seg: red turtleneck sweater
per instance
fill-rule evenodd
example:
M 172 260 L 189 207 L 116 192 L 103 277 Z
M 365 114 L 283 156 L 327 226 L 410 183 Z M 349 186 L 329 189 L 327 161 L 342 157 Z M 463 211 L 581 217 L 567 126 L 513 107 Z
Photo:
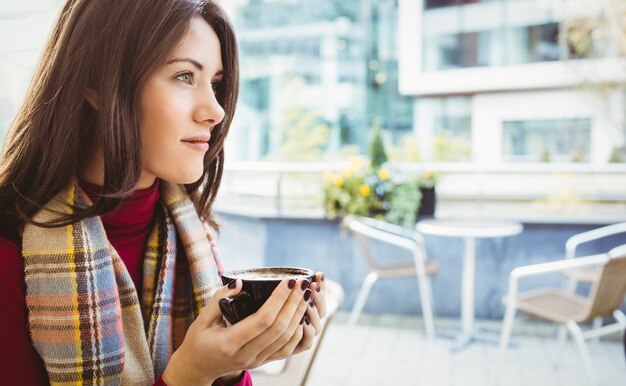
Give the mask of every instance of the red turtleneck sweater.
M 50 385 L 44 363 L 33 346 L 29 335 L 27 310 L 25 296 L 26 290 L 23 261 L 21 253 L 21 240 L 16 231 L 9 234 L 0 233 L 0 311 L 2 315 L 0 319 L 0 384 L 30 386 Z M 126 266 L 138 292 L 141 293 L 143 260 L 147 239 L 154 220 L 155 207 L 159 199 L 158 180 L 149 188 L 137 191 L 115 211 L 103 216 L 102 220 L 108 239 L 119 254 Z M 81 186 L 91 199 L 95 200 L 101 192 L 101 186 L 81 182 Z M 235 385 L 240 386 L 252 386 L 249 373 L 245 372 Z M 155 383 L 156 386 L 166 386 L 160 376 Z M 219 379 L 213 386 L 224 385 Z

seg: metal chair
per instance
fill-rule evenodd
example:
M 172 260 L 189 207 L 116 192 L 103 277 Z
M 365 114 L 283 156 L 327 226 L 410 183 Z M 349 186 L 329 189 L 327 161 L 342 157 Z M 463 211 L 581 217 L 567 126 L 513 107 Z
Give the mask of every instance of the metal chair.
M 346 216 L 342 222 L 342 227 L 351 231 L 354 235 L 366 264 L 370 272 L 364 280 L 351 313 L 348 324 L 354 325 L 358 320 L 373 285 L 380 278 L 392 279 L 396 278 L 413 277 L 417 279 L 419 290 L 427 337 L 434 338 L 435 334 L 432 305 L 432 294 L 430 282 L 430 276 L 438 271 L 438 264 L 427 259 L 423 238 L 418 232 L 400 227 L 386 222 L 364 217 Z M 399 263 L 382 265 L 373 258 L 367 239 L 373 239 L 411 251 L 413 256 L 412 260 Z
M 344 290 L 340 284 L 332 280 L 327 279 L 326 288 L 327 314 L 325 318 L 321 320 L 321 324 L 322 330 L 315 340 L 311 348 L 308 350 L 290 357 L 281 361 L 272 362 L 250 372 L 255 386 L 305 386 L 309 373 L 329 324 L 336 312 L 340 307 L 344 299 Z
M 624 240 L 621 242 L 626 242 L 626 222 L 622 222 L 594 229 L 576 234 L 572 236 L 566 241 L 565 250 L 565 255 L 566 259 L 577 258 L 577 251 L 582 244 L 593 242 L 612 236 L 620 234 L 624 234 Z M 564 288 L 571 293 L 574 293 L 580 283 L 591 283 L 597 276 L 597 267 L 583 268 L 569 269 L 563 272 L 563 275 L 568 277 Z M 561 344 L 565 341 L 567 332 L 563 325 L 558 332 L 558 339 Z M 593 326 L 596 328 L 602 326 L 602 317 L 596 317 L 593 321 Z
M 626 326 L 626 315 L 619 309 L 626 293 L 626 244 L 612 249 L 608 253 L 525 266 L 514 269 L 510 275 L 508 293 L 503 300 L 506 308 L 500 342 L 500 362 L 504 356 L 508 347 L 516 310 L 520 310 L 538 317 L 566 327 L 577 345 L 590 385 L 598 385 L 586 346 L 585 340 L 624 330 Z M 595 275 L 592 279 L 592 287 L 587 298 L 564 289 L 540 289 L 524 292 L 518 292 L 519 279 L 552 273 L 561 273 L 571 269 L 588 269 L 596 268 Z M 590 321 L 599 316 L 611 316 L 615 318 L 615 323 L 585 331 L 581 329 L 579 323 Z
M 571 236 L 566 242 L 565 249 L 565 255 L 566 259 L 569 259 L 577 257 L 577 249 L 583 244 L 600 240 L 607 237 L 617 235 L 623 233 L 625 237 L 623 242 L 626 242 L 626 222 L 622 222 L 594 229 Z M 590 282 L 597 276 L 595 268 L 587 268 L 585 269 L 571 269 L 564 272 L 565 275 L 569 278 L 567 286 L 571 291 L 575 291 L 576 285 L 580 282 Z

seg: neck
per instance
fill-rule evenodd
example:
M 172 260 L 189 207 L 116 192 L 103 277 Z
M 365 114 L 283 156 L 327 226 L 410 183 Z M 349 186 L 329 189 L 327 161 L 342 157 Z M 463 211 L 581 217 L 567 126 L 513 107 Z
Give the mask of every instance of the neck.
M 104 159 L 101 151 L 96 151 L 80 174 L 80 179 L 89 183 L 96 185 L 103 186 L 104 182 Z M 140 178 L 136 185 L 135 189 L 145 189 L 151 187 L 154 183 L 156 179 L 156 176 L 144 170 L 142 170 Z

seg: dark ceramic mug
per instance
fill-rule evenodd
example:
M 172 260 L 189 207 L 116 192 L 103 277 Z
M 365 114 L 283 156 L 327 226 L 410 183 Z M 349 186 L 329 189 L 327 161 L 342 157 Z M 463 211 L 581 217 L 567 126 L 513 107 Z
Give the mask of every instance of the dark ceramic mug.
M 285 279 L 300 279 L 305 278 L 311 282 L 314 280 L 315 272 L 309 269 L 294 267 L 260 267 L 228 272 L 221 275 L 223 284 L 226 285 L 234 279 L 241 279 L 243 283 L 243 287 L 240 293 L 233 297 L 227 297 L 219 300 L 219 306 L 224 316 L 229 323 L 234 324 L 257 311 L 265 302 L 281 281 Z

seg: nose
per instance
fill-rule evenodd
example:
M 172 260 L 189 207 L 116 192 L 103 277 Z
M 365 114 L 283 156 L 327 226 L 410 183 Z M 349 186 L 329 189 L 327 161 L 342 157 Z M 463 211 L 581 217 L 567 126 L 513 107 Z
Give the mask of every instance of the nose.
M 198 93 L 196 107 L 194 110 L 194 121 L 212 128 L 221 122 L 224 118 L 225 112 L 222 106 L 221 106 L 213 89 L 209 86 L 205 91 Z

